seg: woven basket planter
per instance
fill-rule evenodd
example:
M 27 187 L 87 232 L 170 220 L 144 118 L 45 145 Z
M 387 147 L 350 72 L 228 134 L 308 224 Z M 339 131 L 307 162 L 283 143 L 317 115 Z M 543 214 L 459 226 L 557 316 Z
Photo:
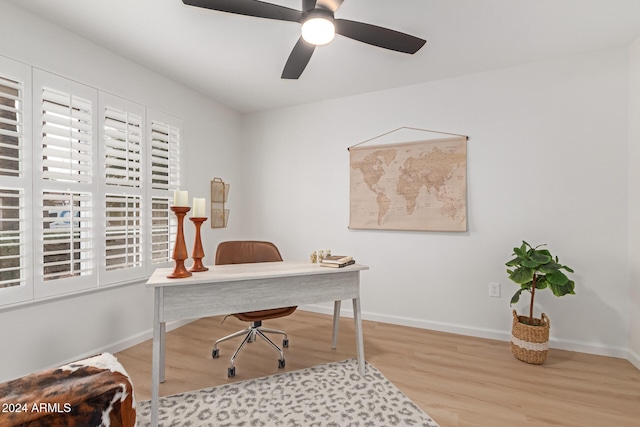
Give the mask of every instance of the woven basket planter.
M 547 357 L 549 345 L 549 338 L 550 322 L 548 317 L 542 312 L 541 319 L 535 318 L 533 320 L 534 325 L 529 325 L 521 322 L 529 320 L 528 316 L 518 316 L 515 310 L 513 310 L 513 322 L 511 344 L 511 348 L 513 353 L 516 358 L 527 363 L 534 364 L 540 364 L 544 363 Z

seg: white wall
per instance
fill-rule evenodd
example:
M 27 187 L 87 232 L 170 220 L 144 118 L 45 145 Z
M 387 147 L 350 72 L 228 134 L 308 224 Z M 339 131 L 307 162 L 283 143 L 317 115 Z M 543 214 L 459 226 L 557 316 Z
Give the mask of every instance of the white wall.
M 640 37 L 630 46 L 629 97 L 629 233 L 629 266 L 630 276 L 629 305 L 630 319 L 629 342 L 629 360 L 640 369 L 640 169 L 638 165 L 640 161 Z
M 11 4 L 0 0 L 0 54 L 174 115 L 184 119 L 183 154 L 185 175 L 184 188 L 189 190 L 191 197 L 206 197 L 209 201 L 209 182 L 215 175 L 232 182 L 239 181 L 239 142 L 241 119 L 237 113 L 130 61 L 22 11 Z M 53 301 L 0 310 L 0 381 L 107 349 L 123 348 L 150 335 L 153 298 L 142 282 L 131 285 Z M 208 227 L 203 227 L 203 238 L 207 260 L 211 259 L 216 240 L 228 233 L 234 233 L 240 222 L 232 221 L 228 229 L 216 233 Z M 191 241 L 193 230 L 186 227 L 187 241 Z M 231 197 L 230 208 L 235 205 Z
M 311 250 L 331 248 L 334 253 L 348 253 L 372 269 L 363 274 L 363 310 L 365 318 L 508 340 L 511 318 L 509 299 L 517 287 L 507 279 L 504 264 L 522 239 L 534 244 L 546 243 L 561 261 L 575 269 L 576 295 L 558 299 L 550 293 L 537 296 L 536 313 L 546 312 L 551 319 L 552 346 L 626 357 L 629 323 L 627 253 L 627 158 L 628 52 L 620 48 L 396 89 L 296 107 L 245 115 L 243 126 L 244 156 L 252 186 L 246 189 L 252 224 L 244 233 L 276 241 L 286 259 L 307 259 Z M 470 135 L 468 146 L 468 233 L 369 231 L 348 230 L 349 170 L 347 147 L 404 126 Z M 488 283 L 496 281 L 502 283 L 502 298 L 488 298 Z M 313 309 L 328 311 L 328 305 Z

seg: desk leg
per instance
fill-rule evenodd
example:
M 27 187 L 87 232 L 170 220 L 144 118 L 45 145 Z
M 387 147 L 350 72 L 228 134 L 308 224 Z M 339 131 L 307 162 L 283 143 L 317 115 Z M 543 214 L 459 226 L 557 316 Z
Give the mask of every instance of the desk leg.
M 165 349 L 166 327 L 166 322 L 161 322 L 160 324 L 159 343 L 160 343 L 159 348 L 159 362 L 160 366 L 159 377 L 159 383 L 164 383 L 166 379 L 165 376 Z
M 364 376 L 365 372 L 364 346 L 363 342 L 363 338 L 362 323 L 360 301 L 359 297 L 353 299 L 353 307 L 355 327 L 357 354 L 359 369 L 360 374 Z
M 337 347 L 337 343 L 339 326 L 339 322 L 341 307 L 341 302 L 342 301 L 338 300 L 334 302 L 334 308 L 333 327 L 332 348 L 334 351 Z
M 161 288 L 156 288 L 154 302 L 154 316 L 152 350 L 152 364 L 151 409 L 151 425 L 154 427 L 158 426 L 159 406 L 159 384 L 165 380 L 164 360 L 165 346 L 165 323 L 160 321 L 160 312 L 162 304 L 162 298 L 163 296 Z

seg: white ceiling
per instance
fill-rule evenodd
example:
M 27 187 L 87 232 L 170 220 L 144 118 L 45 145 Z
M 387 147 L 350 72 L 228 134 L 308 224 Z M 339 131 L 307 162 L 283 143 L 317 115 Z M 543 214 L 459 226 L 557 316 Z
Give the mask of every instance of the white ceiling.
M 378 48 L 338 36 L 331 44 L 317 48 L 309 64 L 299 80 L 281 80 L 280 75 L 291 50 L 299 36 L 300 24 L 223 13 L 184 5 L 181 0 L 8 0 L 18 6 L 202 93 L 240 112 L 249 112 L 300 104 L 407 85 L 588 51 L 627 45 L 640 35 L 640 0 L 345 0 L 335 17 L 370 23 L 408 33 L 426 39 L 427 43 L 416 55 L 408 55 Z M 269 0 L 280 5 L 300 10 L 301 0 Z

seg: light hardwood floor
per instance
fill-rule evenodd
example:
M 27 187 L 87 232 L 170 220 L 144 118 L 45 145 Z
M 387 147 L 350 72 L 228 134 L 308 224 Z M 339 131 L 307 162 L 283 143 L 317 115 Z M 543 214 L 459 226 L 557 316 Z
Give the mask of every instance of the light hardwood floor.
M 374 366 L 443 427 L 456 426 L 518 427 L 531 426 L 640 427 L 640 371 L 626 360 L 551 349 L 545 365 L 529 365 L 513 358 L 508 343 L 367 321 L 363 321 L 366 360 Z M 261 341 L 245 347 L 236 362 L 237 377 L 227 379 L 227 368 L 230 356 L 240 343 L 237 339 L 220 345 L 220 359 L 211 359 L 213 341 L 247 326 L 231 316 L 221 325 L 221 316 L 199 320 L 167 333 L 166 380 L 160 387 L 160 396 L 224 384 L 282 372 L 277 366 L 277 353 Z M 265 326 L 287 330 L 291 346 L 285 350 L 286 371 L 300 369 L 322 363 L 356 357 L 353 319 L 341 318 L 338 350 L 331 350 L 332 317 L 298 310 L 292 316 L 265 322 Z M 133 380 L 137 400 L 150 399 L 151 367 L 151 342 L 147 341 L 116 354 Z

